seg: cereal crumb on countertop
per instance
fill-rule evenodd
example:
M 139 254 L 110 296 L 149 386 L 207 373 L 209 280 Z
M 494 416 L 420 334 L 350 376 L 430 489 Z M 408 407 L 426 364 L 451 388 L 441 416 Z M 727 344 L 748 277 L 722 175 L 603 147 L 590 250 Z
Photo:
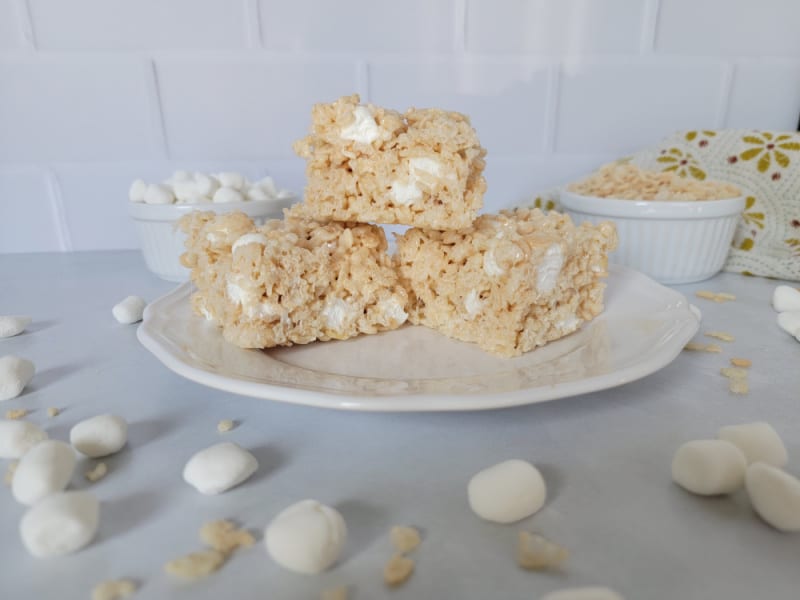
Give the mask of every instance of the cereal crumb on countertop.
M 90 469 L 85 472 L 85 478 L 92 482 L 96 482 L 105 477 L 108 471 L 107 465 L 103 462 L 98 462 L 94 467 Z
M 195 580 L 203 578 L 218 570 L 224 564 L 228 557 L 226 553 L 213 549 L 208 549 L 196 552 L 171 560 L 164 565 L 164 569 L 168 574 L 188 580 Z
M 390 531 L 390 537 L 392 545 L 397 552 L 405 554 L 411 552 L 418 547 L 421 542 L 420 534 L 418 530 L 412 527 L 404 526 L 393 526 Z
M 203 542 L 210 547 L 218 551 L 228 554 L 241 547 L 244 548 L 252 546 L 255 542 L 253 535 L 245 529 L 238 528 L 235 523 L 227 520 L 218 520 L 210 522 L 204 524 L 200 531 L 200 537 Z
M 727 332 L 717 331 L 709 331 L 704 333 L 705 336 L 717 339 L 723 341 L 727 342 L 731 342 L 735 341 L 735 337 Z
M 59 408 L 55 407 L 50 407 L 47 409 L 47 413 L 48 417 L 52 418 L 59 415 L 61 411 L 60 410 Z
M 5 418 L 11 420 L 17 420 L 23 418 L 30 412 L 26 409 L 9 409 L 5 414 Z
M 740 395 L 744 395 L 749 393 L 749 386 L 747 378 L 741 378 L 737 377 L 735 378 L 729 378 L 729 391 L 735 394 Z
M 384 581 L 387 586 L 392 587 L 396 587 L 402 585 L 410 578 L 413 573 L 415 565 L 414 560 L 401 554 L 395 554 L 386 564 L 383 571 Z
M 752 365 L 752 361 L 748 359 L 744 358 L 731 358 L 730 361 L 733 366 L 744 368 L 748 368 Z
M 13 478 L 19 462 L 15 460 L 8 463 L 8 465 L 4 477 L 4 484 L 10 486 L 12 482 Z
M 98 583 L 94 588 L 91 595 L 92 600 L 120 600 L 129 596 L 135 592 L 137 588 L 136 583 L 129 579 L 122 579 L 118 580 L 111 580 Z
M 348 590 L 347 586 L 340 586 L 338 587 L 324 590 L 321 594 L 321 600 L 348 600 Z
M 220 433 L 225 433 L 231 431 L 236 425 L 234 421 L 229 419 L 225 419 L 220 421 L 217 425 L 217 431 Z
M 520 567 L 530 570 L 543 570 L 557 568 L 568 558 L 569 554 L 566 549 L 541 535 L 521 530 L 518 535 L 517 560 Z
M 721 353 L 722 349 L 719 345 L 713 344 L 706 344 L 694 342 L 690 342 L 685 345 L 684 350 L 691 351 L 697 351 L 715 353 Z

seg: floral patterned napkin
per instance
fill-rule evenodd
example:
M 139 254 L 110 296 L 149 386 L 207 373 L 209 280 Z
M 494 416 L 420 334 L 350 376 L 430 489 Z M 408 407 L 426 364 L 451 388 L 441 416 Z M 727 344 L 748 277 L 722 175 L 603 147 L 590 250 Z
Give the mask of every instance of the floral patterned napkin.
M 622 159 L 649 170 L 676 172 L 680 176 L 703 180 L 724 180 L 739 186 L 746 197 L 746 208 L 735 235 L 725 267 L 727 271 L 800 281 L 800 133 L 745 130 L 695 130 L 675 134 L 656 146 Z M 557 207 L 557 192 L 538 195 L 533 205 L 547 209 Z

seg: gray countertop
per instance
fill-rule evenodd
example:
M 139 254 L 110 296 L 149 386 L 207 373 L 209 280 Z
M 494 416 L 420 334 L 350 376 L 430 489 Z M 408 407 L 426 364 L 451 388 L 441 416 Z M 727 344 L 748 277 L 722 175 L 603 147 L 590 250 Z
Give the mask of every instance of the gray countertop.
M 29 314 L 35 319 L 26 334 L 0 341 L 0 355 L 13 354 L 34 360 L 38 373 L 22 397 L 1 404 L 0 409 L 23 408 L 55 438 L 65 440 L 73 423 L 106 411 L 124 416 L 130 423 L 129 447 L 107 460 L 110 475 L 94 485 L 86 482 L 80 465 L 70 487 L 92 489 L 102 502 L 98 538 L 84 550 L 66 557 L 38 561 L 27 554 L 19 540 L 18 523 L 25 509 L 0 488 L 0 597 L 7 599 L 89 598 L 93 585 L 106 578 L 131 577 L 142 584 L 135 598 L 231 598 L 315 599 L 325 587 L 349 583 L 354 600 L 385 598 L 534 599 L 558 587 L 601 584 L 616 588 L 628 600 L 779 600 L 799 597 L 800 536 L 778 533 L 755 517 L 743 492 L 724 498 L 696 498 L 671 483 L 669 467 L 674 450 L 686 440 L 713 437 L 719 426 L 764 419 L 774 425 L 788 446 L 791 472 L 800 473 L 800 344 L 777 328 L 769 299 L 777 282 L 725 273 L 707 282 L 676 288 L 688 295 L 701 288 L 735 293 L 737 301 L 721 304 L 692 299 L 703 311 L 701 330 L 724 330 L 737 337 L 721 354 L 685 353 L 654 375 L 618 388 L 526 407 L 474 413 L 385 414 L 329 411 L 235 396 L 197 385 L 168 371 L 136 341 L 136 327 L 116 324 L 109 309 L 130 293 L 152 300 L 174 287 L 147 272 L 138 252 L 0 255 L 0 314 Z M 269 519 L 292 502 L 310 497 L 338 507 L 348 523 L 350 537 L 343 561 L 322 576 L 301 576 L 283 570 L 270 560 L 259 538 Z M 548 484 L 549 499 L 542 511 L 518 524 L 502 526 L 483 522 L 472 514 L 466 502 L 466 483 L 476 471 L 507 458 L 524 458 L 539 466 Z M 197 533 L 203 522 L 232 517 L 258 534 L 259 544 L 234 556 L 220 572 L 191 585 L 174 581 L 162 571 L 165 561 L 201 548 Z M 203 497 L 181 480 L 181 469 L 190 454 L 221 439 L 234 441 L 254 451 L 262 466 L 251 481 L 218 497 Z M 394 524 L 413 524 L 425 533 L 413 578 L 400 590 L 388 591 L 382 586 L 381 567 L 391 554 L 387 531 Z M 520 571 L 513 560 L 517 533 L 522 528 L 538 531 L 568 547 L 572 555 L 562 572 L 543 574 Z M 734 355 L 752 359 L 749 396 L 732 396 L 718 370 Z M 220 419 L 236 419 L 240 426 L 223 437 L 215 429 Z M 60 407 L 63 413 L 49 420 L 46 408 Z

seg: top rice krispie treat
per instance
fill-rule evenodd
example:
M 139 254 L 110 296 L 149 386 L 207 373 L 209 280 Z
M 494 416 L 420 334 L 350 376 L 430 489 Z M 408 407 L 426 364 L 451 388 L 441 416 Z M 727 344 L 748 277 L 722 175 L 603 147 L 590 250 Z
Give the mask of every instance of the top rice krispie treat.
M 443 230 L 468 227 L 481 207 L 486 185 L 483 175 L 485 153 L 468 118 L 462 114 L 434 109 L 410 109 L 404 114 L 371 105 L 361 106 L 358 94 L 328 104 L 318 104 L 313 107 L 311 133 L 293 145 L 297 154 L 307 160 L 307 184 L 304 203 L 295 206 L 294 213 L 319 220 L 351 221 L 409 225 Z
M 409 322 L 430 327 L 457 339 L 476 343 L 488 352 L 507 357 L 515 356 L 573 332 L 585 321 L 591 320 L 603 310 L 603 284 L 600 279 L 607 275 L 607 254 L 617 246 L 616 231 L 612 223 L 574 225 L 568 216 L 553 212 L 546 215 L 537 209 L 517 209 L 479 217 L 472 226 L 458 231 L 409 230 L 397 238 L 397 260 L 401 279 L 410 294 Z
M 374 225 L 336 222 L 323 224 L 308 220 L 289 218 L 269 221 L 257 228 L 251 220 L 248 228 L 236 228 L 236 235 L 215 236 L 221 228 L 230 230 L 230 215 L 217 217 L 209 213 L 193 213 L 181 221 L 188 234 L 184 264 L 199 265 L 192 270 L 192 279 L 199 288 L 192 301 L 195 311 L 221 324 L 225 340 L 241 347 L 258 348 L 303 344 L 316 340 L 345 339 L 363 333 L 373 333 L 399 327 L 406 321 L 407 294 L 400 284 L 387 251 L 386 240 L 382 229 Z M 200 264 L 213 264 L 213 278 L 200 268 Z

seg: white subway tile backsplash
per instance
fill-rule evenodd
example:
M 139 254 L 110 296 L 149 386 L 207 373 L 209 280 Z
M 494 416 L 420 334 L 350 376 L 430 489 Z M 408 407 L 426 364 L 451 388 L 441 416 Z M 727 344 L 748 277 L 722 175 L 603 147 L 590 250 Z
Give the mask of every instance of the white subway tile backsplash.
M 151 151 L 151 137 L 143 67 L 140 60 L 93 58 L 58 58 L 21 57 L 0 60 L 0 161 L 102 160 L 144 157 Z
M 731 128 L 746 128 L 788 130 L 796 130 L 800 116 L 800 62 L 794 62 L 778 64 L 761 61 L 739 63 L 734 70 L 733 85 L 725 126 Z
M 467 0 L 466 27 L 466 45 L 468 50 L 475 52 L 541 54 L 602 54 L 637 53 L 639 49 L 645 6 L 644 0 L 493 0 Z
M 23 46 L 23 37 L 18 18 L 16 3 L 14 0 L 0 0 L 0 50 L 19 48 Z
M 661 0 L 656 40 L 657 51 L 684 55 L 741 56 L 788 56 L 797 57 L 800 53 L 800 36 L 797 31 L 800 20 L 800 2 L 793 0 Z
M 338 52 L 360 51 L 373 52 L 406 52 L 415 53 L 449 51 L 452 45 L 453 27 L 453 15 L 452 0 L 405 0 L 401 2 L 375 2 L 371 0 L 339 0 L 335 2 L 321 2 L 313 0 L 260 0 L 260 18 L 263 43 L 266 48 L 279 50 L 298 51 L 316 50 Z
M 403 111 L 409 107 L 436 107 L 462 112 L 469 115 L 483 145 L 491 155 L 533 154 L 543 152 L 550 67 L 544 63 L 490 60 L 486 61 L 443 59 L 422 61 L 374 61 L 370 63 L 370 101 Z
M 112 2 L 105 0 L 28 0 L 38 48 L 46 50 L 106 50 L 115 51 L 187 48 L 196 49 L 241 48 L 246 47 L 244 7 L 243 3 L 223 0 L 131 0 Z
M 293 155 L 291 144 L 308 131 L 311 107 L 315 102 L 331 101 L 342 95 L 353 93 L 355 86 L 355 64 L 347 61 L 328 60 L 308 61 L 295 60 L 275 61 L 259 58 L 235 57 L 222 59 L 186 59 L 174 58 L 158 60 L 156 64 L 168 145 L 172 156 L 182 158 L 215 158 L 242 159 L 288 157 Z
M 1 168 L 0 173 L 0 253 L 19 252 L 61 251 L 57 219 L 54 211 L 46 172 L 38 168 Z
M 560 96 L 556 133 L 556 151 L 583 153 L 612 153 L 625 154 L 656 142 L 676 130 L 696 128 L 712 128 L 716 127 L 724 76 L 724 65 L 706 61 L 685 61 L 678 63 L 671 61 L 631 61 L 625 62 L 596 62 L 572 63 L 563 69 L 560 84 Z

